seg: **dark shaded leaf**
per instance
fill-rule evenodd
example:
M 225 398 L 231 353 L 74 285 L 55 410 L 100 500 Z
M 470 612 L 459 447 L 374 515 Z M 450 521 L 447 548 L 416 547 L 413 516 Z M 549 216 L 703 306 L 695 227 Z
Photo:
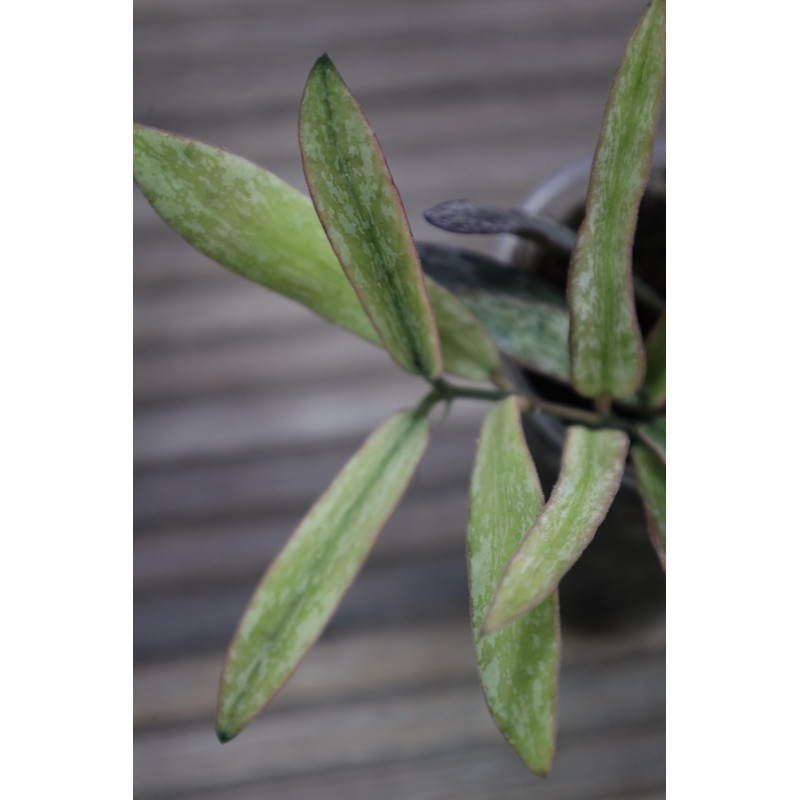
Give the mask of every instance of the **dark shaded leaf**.
M 638 426 L 636 431 L 639 437 L 659 458 L 664 464 L 666 461 L 666 417 L 662 416 L 655 421 L 651 423 Z
M 650 408 L 658 408 L 664 405 L 666 401 L 666 327 L 664 314 L 649 334 L 645 343 L 647 364 L 645 381 L 640 391 L 640 396 L 643 403 Z
M 651 538 L 664 570 L 666 566 L 666 465 L 653 450 L 642 445 L 634 445 L 631 451 L 638 488 L 644 504 Z
M 428 243 L 418 243 L 417 247 L 423 272 L 457 295 L 462 290 L 480 289 L 548 303 L 566 309 L 566 301 L 552 287 L 530 275 L 486 255 L 448 246 Z
M 509 233 L 531 240 L 548 248 L 563 252 L 571 252 L 576 240 L 576 235 L 573 230 L 550 219 L 531 215 L 519 209 L 508 209 L 485 205 L 466 200 L 455 200 L 443 203 L 424 212 L 425 219 L 434 226 L 451 232 L 467 234 L 488 234 Z
M 460 300 L 484 326 L 502 351 L 529 369 L 569 384 L 569 352 L 568 348 L 569 318 L 565 310 L 547 303 L 525 300 L 505 295 L 478 291 L 467 291 L 457 294 Z
M 541 282 L 491 258 L 455 248 L 420 243 L 418 247 L 423 268 L 427 275 L 443 283 L 480 321 L 502 351 L 525 367 L 568 383 L 570 378 L 568 341 L 569 319 L 565 304 L 551 288 Z

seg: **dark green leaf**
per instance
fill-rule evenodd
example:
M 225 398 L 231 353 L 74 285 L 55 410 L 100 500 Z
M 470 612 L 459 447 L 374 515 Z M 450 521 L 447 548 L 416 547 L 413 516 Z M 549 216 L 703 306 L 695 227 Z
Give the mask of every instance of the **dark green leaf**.
M 459 249 L 420 243 L 418 247 L 424 271 L 451 290 L 483 325 L 503 352 L 526 367 L 567 383 L 570 377 L 568 344 L 569 318 L 565 305 L 547 285 L 491 258 Z
M 437 324 L 442 357 L 447 371 L 472 380 L 481 381 L 490 380 L 502 387 L 506 386 L 498 351 L 489 333 L 472 312 L 451 293 L 431 279 L 426 277 L 426 286 Z
M 560 636 L 556 593 L 507 627 L 492 636 L 480 637 L 480 627 L 504 568 L 542 508 L 544 497 L 521 429 L 518 401 L 512 397 L 496 405 L 484 421 L 471 482 L 468 546 L 471 612 L 480 676 L 488 706 L 497 725 L 528 767 L 538 774 L 546 775 L 551 766 L 555 743 L 557 681 L 560 651 Z
M 220 741 L 231 740 L 276 693 L 320 634 L 363 563 L 376 538 L 401 497 L 423 453 L 428 440 L 428 421 L 413 411 L 396 414 L 376 431 L 352 458 L 302 521 L 259 585 L 241 621 L 229 651 L 220 689 L 217 728 Z
M 644 348 L 634 309 L 632 286 L 631 252 L 640 201 L 647 182 L 664 84 L 664 32 L 665 0 L 653 0 L 641 18 L 628 43 L 622 64 L 612 86 L 593 163 L 584 221 L 581 225 L 569 272 L 568 295 L 571 317 L 570 339 L 573 386 L 585 396 L 613 395 L 617 398 L 632 394 L 641 386 L 645 368 Z
M 328 57 L 322 56 L 311 71 L 302 99 L 300 113 L 300 144 L 306 178 L 316 210 L 339 261 L 388 351 L 402 368 L 430 379 L 437 377 L 442 369 L 438 337 L 411 233 L 400 198 L 377 140 L 361 110 Z
M 569 383 L 569 352 L 568 348 L 569 318 L 566 311 L 552 304 L 526 300 L 501 294 L 476 291 L 467 291 L 457 294 L 460 300 L 484 326 L 502 351 L 523 365 L 535 371 L 564 382 Z
M 639 437 L 659 458 L 664 464 L 666 461 L 666 417 L 662 416 L 655 421 L 651 423 L 638 426 L 636 431 Z
M 665 313 L 649 334 L 645 343 L 647 364 L 645 381 L 640 391 L 640 396 L 644 404 L 650 408 L 658 408 L 664 405 L 666 401 L 666 336 Z
M 631 452 L 639 491 L 644 503 L 651 539 L 664 569 L 666 565 L 666 465 L 653 450 L 642 445 L 634 445 Z
M 501 293 L 517 297 L 555 305 L 566 310 L 565 299 L 546 283 L 523 271 L 483 254 L 448 246 L 429 243 L 418 243 L 417 247 L 423 271 L 449 290 L 458 295 L 463 291 L 480 290 Z
M 591 430 L 573 425 L 568 430 L 559 477 L 550 498 L 506 568 L 483 624 L 485 633 L 496 632 L 549 597 L 591 540 L 605 516 L 621 480 L 628 448 L 628 436 L 617 430 Z

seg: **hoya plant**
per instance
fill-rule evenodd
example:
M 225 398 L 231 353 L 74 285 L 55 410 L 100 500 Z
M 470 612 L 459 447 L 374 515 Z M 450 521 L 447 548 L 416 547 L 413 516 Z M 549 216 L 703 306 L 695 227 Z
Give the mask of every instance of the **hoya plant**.
M 553 760 L 560 647 L 558 584 L 590 542 L 617 492 L 628 459 L 632 462 L 656 550 L 665 564 L 665 325 L 663 316 L 644 339 L 635 315 L 631 252 L 639 205 L 647 182 L 664 84 L 665 0 L 653 0 L 635 28 L 612 86 L 595 153 L 584 218 L 577 235 L 548 220 L 462 203 L 445 204 L 428 215 L 436 224 L 454 229 L 514 232 L 571 252 L 566 298 L 549 298 L 531 277 L 521 280 L 489 259 L 451 248 L 415 246 L 402 204 L 374 132 L 330 59 L 323 54 L 312 68 L 300 103 L 299 142 L 310 199 L 266 170 L 222 150 L 144 126 L 134 125 L 134 175 L 139 187 L 162 218 L 199 251 L 249 279 L 291 299 L 386 350 L 399 368 L 420 377 L 420 404 L 394 414 L 366 440 L 297 527 L 260 582 L 234 636 L 223 671 L 216 730 L 222 743 L 234 738 L 273 697 L 323 631 L 404 492 L 427 446 L 432 409 L 460 398 L 484 399 L 489 406 L 477 447 L 469 494 L 467 543 L 472 623 L 480 678 L 491 715 L 509 743 L 534 773 L 547 774 Z M 545 497 L 520 424 L 523 414 L 552 414 L 567 425 L 560 474 L 549 499 Z M 550 402 L 508 380 L 500 352 L 565 382 L 590 403 L 575 405 Z M 451 292 L 422 270 L 448 269 L 502 284 L 500 293 Z

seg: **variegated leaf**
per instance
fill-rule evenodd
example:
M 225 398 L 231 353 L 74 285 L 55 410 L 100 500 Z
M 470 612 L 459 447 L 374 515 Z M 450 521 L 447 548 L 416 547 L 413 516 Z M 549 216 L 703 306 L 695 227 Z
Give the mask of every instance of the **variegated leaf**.
M 389 353 L 407 371 L 433 379 L 442 371 L 438 337 L 412 236 L 400 198 L 377 140 L 363 113 L 329 58 L 323 55 L 312 69 L 301 101 L 300 118 L 300 141 L 304 171 L 315 207 L 335 253 Z
M 638 486 L 645 508 L 651 539 L 664 569 L 666 565 L 666 465 L 653 450 L 643 445 L 634 445 L 632 449 L 632 457 Z
M 566 311 L 555 305 L 522 299 L 496 293 L 474 291 L 458 293 L 459 299 L 480 321 L 502 351 L 525 367 L 565 383 L 569 382 L 569 356 L 568 347 L 569 319 Z
M 637 427 L 636 432 L 638 436 L 659 458 L 664 463 L 666 463 L 666 416 L 661 416 L 652 423 L 644 424 Z
M 354 455 L 297 528 L 260 583 L 244 615 L 230 647 L 220 689 L 217 729 L 221 742 L 232 739 L 275 694 L 322 631 L 365 560 L 377 536 L 400 499 L 427 445 L 428 419 L 415 412 L 401 412 L 382 425 Z
M 194 140 L 134 124 L 134 177 L 147 199 L 168 224 L 199 251 L 245 277 L 302 304 L 329 321 L 342 326 L 374 344 L 383 344 L 342 270 L 309 199 L 271 173 L 242 158 Z M 492 341 L 472 315 L 440 286 L 430 290 L 430 299 L 438 325 L 445 370 L 462 377 L 478 380 L 494 380 L 500 372 L 500 360 Z
M 471 481 L 468 543 L 471 613 L 480 677 L 489 709 L 498 727 L 529 768 L 537 774 L 546 775 L 551 767 L 555 743 L 557 684 L 560 652 L 560 635 L 556 592 L 534 609 L 492 636 L 480 636 L 480 627 L 504 568 L 542 508 L 544 497 L 522 432 L 517 399 L 510 398 L 497 404 L 486 418 L 481 433 Z
M 649 408 L 656 409 L 662 407 L 666 401 L 666 318 L 664 314 L 648 335 L 645 343 L 647 364 L 645 381 L 640 391 L 641 401 Z
M 499 630 L 546 599 L 588 545 L 606 514 L 620 484 L 628 448 L 628 437 L 623 432 L 609 429 L 593 430 L 573 425 L 568 430 L 559 477 L 550 498 L 505 569 L 483 624 L 484 632 L 491 633 Z
M 644 347 L 634 308 L 632 284 L 631 252 L 640 201 L 647 182 L 664 84 L 664 57 L 665 0 L 653 0 L 641 18 L 628 43 L 622 63 L 612 86 L 593 163 L 584 219 L 572 257 L 568 281 L 568 299 L 571 317 L 570 343 L 573 387 L 583 395 L 593 397 L 608 395 L 622 398 L 637 391 L 644 377 L 645 363 Z

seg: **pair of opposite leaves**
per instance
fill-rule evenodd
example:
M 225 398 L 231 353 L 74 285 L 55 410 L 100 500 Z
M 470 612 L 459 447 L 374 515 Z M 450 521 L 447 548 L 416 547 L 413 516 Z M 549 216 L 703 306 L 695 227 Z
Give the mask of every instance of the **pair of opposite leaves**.
M 490 711 L 512 745 L 534 772 L 546 773 L 552 759 L 555 734 L 555 705 L 560 646 L 556 586 L 592 538 L 618 488 L 628 448 L 628 436 L 616 430 L 591 431 L 577 426 L 569 429 L 559 481 L 546 504 L 521 428 L 518 399 L 511 397 L 494 405 L 483 426 L 471 482 L 468 542 L 472 613 L 480 674 Z M 400 412 L 383 424 L 351 459 L 301 523 L 260 584 L 246 612 L 229 651 L 220 694 L 218 733 L 223 742 L 231 739 L 271 699 L 324 628 L 403 493 L 425 449 L 430 431 L 427 416 L 417 411 Z

